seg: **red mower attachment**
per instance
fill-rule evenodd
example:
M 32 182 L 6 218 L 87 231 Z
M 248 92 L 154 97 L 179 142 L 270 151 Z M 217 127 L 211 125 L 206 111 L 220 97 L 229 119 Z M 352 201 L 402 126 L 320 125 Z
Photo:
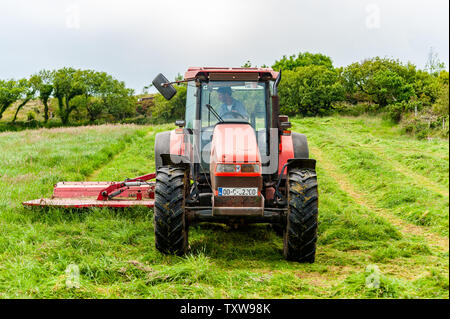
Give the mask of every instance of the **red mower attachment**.
M 76 208 L 99 207 L 122 207 L 141 206 L 154 207 L 154 198 L 155 182 L 148 182 L 156 177 L 155 173 L 145 175 L 131 179 L 127 179 L 122 182 L 60 182 L 55 185 L 52 198 L 48 199 L 42 198 L 21 203 L 25 206 L 46 206 L 55 207 Z

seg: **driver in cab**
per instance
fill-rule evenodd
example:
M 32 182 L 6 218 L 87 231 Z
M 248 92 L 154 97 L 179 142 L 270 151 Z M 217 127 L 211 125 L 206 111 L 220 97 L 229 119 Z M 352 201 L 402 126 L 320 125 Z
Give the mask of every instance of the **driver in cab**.
M 232 97 L 232 91 L 230 87 L 220 87 L 218 90 L 218 98 L 222 103 L 219 109 L 219 114 L 222 118 L 233 119 L 248 119 L 249 116 L 246 110 L 240 101 L 237 100 Z

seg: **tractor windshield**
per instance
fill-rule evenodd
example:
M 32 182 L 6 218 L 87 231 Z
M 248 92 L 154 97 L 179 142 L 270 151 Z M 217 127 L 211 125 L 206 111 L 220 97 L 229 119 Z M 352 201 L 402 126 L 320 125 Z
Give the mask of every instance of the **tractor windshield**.
M 202 128 L 214 126 L 217 122 L 243 122 L 250 123 L 256 131 L 266 128 L 267 117 L 266 114 L 266 82 L 250 82 L 210 81 L 212 82 L 202 84 L 201 111 Z

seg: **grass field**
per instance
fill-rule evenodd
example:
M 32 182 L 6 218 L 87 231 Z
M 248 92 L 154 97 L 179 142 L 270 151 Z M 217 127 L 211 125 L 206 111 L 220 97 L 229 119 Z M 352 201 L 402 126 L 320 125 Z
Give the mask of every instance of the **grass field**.
M 307 134 L 312 157 L 318 159 L 319 203 L 319 237 L 316 262 L 312 264 L 301 264 L 285 261 L 282 256 L 282 241 L 268 225 L 259 225 L 233 230 L 219 224 L 199 225 L 190 229 L 190 253 L 185 257 L 164 256 L 155 250 L 151 209 L 74 211 L 25 209 L 20 206 L 22 201 L 51 195 L 53 184 L 61 180 L 118 180 L 154 171 L 153 146 L 155 133 L 173 127 L 169 125 L 148 127 L 125 125 L 33 130 L 0 134 L 0 298 L 449 298 L 448 234 L 449 226 L 449 143 L 443 140 L 419 141 L 399 134 L 396 129 L 375 118 L 328 117 L 293 120 L 293 130 Z M 65 269 L 74 263 L 80 268 L 80 288 L 67 288 Z M 374 268 L 379 269 L 380 283 L 379 288 L 368 288 Z

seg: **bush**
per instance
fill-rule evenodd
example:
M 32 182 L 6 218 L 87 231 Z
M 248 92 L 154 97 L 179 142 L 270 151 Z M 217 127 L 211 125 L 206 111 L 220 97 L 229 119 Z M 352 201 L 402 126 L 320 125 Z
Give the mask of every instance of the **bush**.
M 272 67 L 274 70 L 293 70 L 297 68 L 297 67 L 301 67 L 313 65 L 320 65 L 325 67 L 328 69 L 333 70 L 333 67 L 331 58 L 322 54 L 318 53 L 315 54 L 307 52 L 303 53 L 299 52 L 297 56 L 293 55 L 288 58 L 285 56 L 274 64 Z
M 439 94 L 437 98 L 435 103 L 433 104 L 432 109 L 434 113 L 443 116 L 445 116 L 449 114 L 449 85 L 447 84 L 441 87 L 439 91 Z
M 394 122 L 395 123 L 399 123 L 402 117 L 402 114 L 404 110 L 403 103 L 397 103 L 389 105 L 386 108 L 386 112 L 388 119 Z
M 35 112 L 31 111 L 30 110 L 27 114 L 27 121 L 36 121 L 36 116 Z
M 139 100 L 137 101 L 135 107 L 137 115 L 150 116 L 152 115 L 152 110 L 154 107 L 155 102 L 154 101 L 154 97 L 150 96 L 151 97 L 145 96 L 144 97 L 143 96 L 139 102 Z
M 416 94 L 412 84 L 416 71 L 414 66 L 410 64 L 405 65 L 396 60 L 376 57 L 376 58 L 365 60 L 359 63 L 354 63 L 344 68 L 340 74 L 340 78 L 345 89 L 346 99 L 371 102 L 378 104 L 383 108 L 389 104 L 408 100 Z
M 343 88 L 338 79 L 338 71 L 328 69 L 324 66 L 310 65 L 311 66 L 299 67 L 292 71 L 284 71 L 283 76 L 284 80 L 280 82 L 279 91 L 281 112 L 288 115 L 298 115 L 309 116 L 324 115 L 332 111 L 331 104 L 344 99 Z
M 410 114 L 409 116 L 404 118 L 401 124 L 403 128 L 402 129 L 405 133 L 413 135 L 419 139 L 424 139 L 430 135 L 430 128 L 427 121 L 423 117 L 417 116 L 419 117 L 415 117 L 414 114 Z

